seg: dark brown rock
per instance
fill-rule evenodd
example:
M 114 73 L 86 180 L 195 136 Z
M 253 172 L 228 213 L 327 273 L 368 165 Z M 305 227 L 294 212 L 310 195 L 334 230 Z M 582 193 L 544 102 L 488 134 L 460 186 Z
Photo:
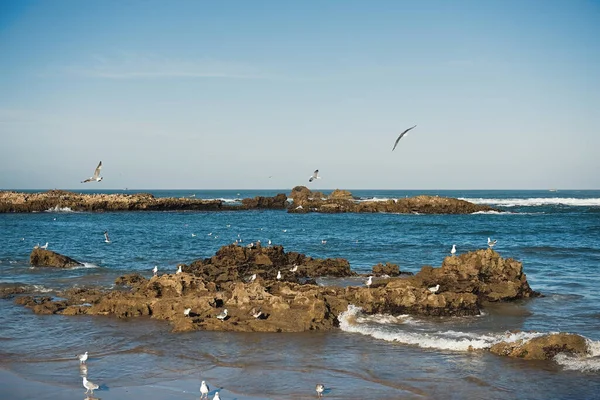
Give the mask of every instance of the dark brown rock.
M 400 275 L 400 269 L 398 265 L 394 264 L 388 262 L 388 263 L 384 264 L 380 263 L 372 267 L 372 271 L 375 276 L 379 276 L 386 275 L 391 277 Z
M 78 266 L 84 265 L 83 264 L 69 257 L 56 253 L 55 252 L 37 247 L 38 248 L 34 248 L 30 255 L 30 264 L 34 266 L 66 268 Z

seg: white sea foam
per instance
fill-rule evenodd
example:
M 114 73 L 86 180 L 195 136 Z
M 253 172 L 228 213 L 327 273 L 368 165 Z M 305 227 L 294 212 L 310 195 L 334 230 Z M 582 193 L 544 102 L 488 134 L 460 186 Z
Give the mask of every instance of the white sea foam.
M 45 293 L 51 292 L 55 290 L 50 288 L 45 287 L 42 285 L 33 285 L 33 290 L 34 288 L 36 292 Z
M 459 198 L 462 200 L 477 204 L 482 204 L 506 207 L 516 207 L 539 206 L 553 205 L 556 206 L 560 205 L 567 206 L 600 206 L 600 198 L 557 198 L 550 197 L 546 198 L 508 198 L 504 199 L 500 198 Z
M 57 205 L 54 207 L 52 207 L 44 211 L 47 212 L 52 212 L 67 213 L 76 212 L 71 209 L 72 208 L 66 207 L 60 207 Z
M 504 214 L 516 215 L 517 213 L 505 211 L 477 211 L 479 212 L 474 212 L 470 214 L 473 215 L 506 215 Z
M 72 267 L 72 269 L 76 269 L 91 268 L 100 268 L 100 266 L 96 265 L 96 264 L 84 262 L 83 265 L 79 265 L 74 267 Z
M 575 356 L 562 353 L 555 356 L 554 360 L 565 369 L 570 370 L 575 370 L 585 372 L 595 372 L 600 371 L 600 341 L 594 341 L 586 338 L 588 350 L 588 354 L 585 356 Z
M 353 305 L 349 305 L 347 310 L 339 315 L 340 327 L 343 331 L 358 333 L 382 340 L 413 345 L 423 348 L 458 351 L 466 351 L 470 349 L 486 349 L 499 342 L 514 342 L 520 340 L 527 340 L 544 335 L 544 332 L 508 332 L 500 334 L 483 334 L 455 331 L 451 330 L 445 331 L 406 331 L 399 329 L 398 325 L 381 326 L 382 324 L 369 323 L 371 320 L 362 314 L 362 309 Z

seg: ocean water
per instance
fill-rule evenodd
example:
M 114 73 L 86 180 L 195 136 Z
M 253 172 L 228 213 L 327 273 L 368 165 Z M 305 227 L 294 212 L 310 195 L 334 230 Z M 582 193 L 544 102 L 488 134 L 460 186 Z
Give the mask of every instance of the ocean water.
M 90 351 L 89 378 L 106 386 L 96 396 L 110 400 L 111 388 L 156 385 L 184 379 L 176 398 L 197 400 L 200 379 L 227 390 L 233 398 L 288 399 L 316 398 L 315 383 L 324 382 L 330 399 L 472 399 L 600 399 L 600 191 L 422 191 L 360 190 L 351 192 L 360 199 L 387 199 L 426 194 L 455 197 L 500 208 L 500 213 L 479 213 L 468 215 L 322 214 L 288 214 L 282 211 L 83 213 L 60 210 L 27 214 L 0 214 L 0 285 L 22 284 L 49 295 L 65 287 L 93 285 L 112 286 L 116 277 L 136 271 L 150 276 L 153 265 L 159 266 L 159 273 L 174 272 L 178 263 L 208 257 L 240 236 L 247 243 L 258 240 L 283 245 L 286 251 L 296 251 L 315 257 L 341 257 L 349 260 L 354 271 L 365 273 L 378 262 L 398 263 L 402 271 L 417 272 L 424 265 L 439 266 L 454 243 L 459 253 L 485 248 L 488 237 L 499 240 L 495 251 L 522 262 L 532 289 L 542 292 L 544 297 L 489 307 L 482 316 L 455 318 L 422 318 L 398 315 L 365 316 L 354 306 L 340 316 L 341 326 L 337 331 L 278 334 L 203 332 L 173 334 L 167 322 L 141 318 L 123 321 L 111 317 L 63 316 L 39 316 L 9 300 L 0 300 L 0 366 L 30 380 L 73 388 L 73 393 L 83 393 L 76 354 Z M 527 339 L 548 332 L 578 333 L 589 339 L 590 355 L 579 358 L 559 356 L 553 361 L 537 362 L 510 359 L 481 352 L 468 352 L 468 347 L 485 348 L 501 340 Z M 27 263 L 33 245 L 49 242 L 49 249 L 85 262 L 84 267 L 65 270 L 34 268 Z M 290 190 L 150 191 L 154 196 L 223 199 L 234 204 L 244 197 L 269 196 Z M 103 231 L 108 230 L 112 243 L 104 243 Z M 323 284 L 336 284 L 335 280 L 322 280 Z

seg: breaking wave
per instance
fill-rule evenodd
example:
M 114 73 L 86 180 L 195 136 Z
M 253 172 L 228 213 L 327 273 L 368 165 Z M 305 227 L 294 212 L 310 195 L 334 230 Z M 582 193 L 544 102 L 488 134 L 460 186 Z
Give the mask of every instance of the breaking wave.
M 72 208 L 66 207 L 61 207 L 57 205 L 58 206 L 48 208 L 45 212 L 50 212 L 67 213 L 76 212 L 71 209 Z
M 500 198 L 459 198 L 462 200 L 477 204 L 482 204 L 506 207 L 516 207 L 539 206 L 568 206 L 585 207 L 596 206 L 600 207 L 600 198 L 508 198 L 504 199 Z
M 477 349 L 488 349 L 495 344 L 502 342 L 515 342 L 521 340 L 526 341 L 548 334 L 544 332 L 512 332 L 484 334 L 451 330 L 444 331 L 418 330 L 413 329 L 419 326 L 419 322 L 406 315 L 397 316 L 381 315 L 366 315 L 362 313 L 362 308 L 353 305 L 349 305 L 347 310 L 339 315 L 340 327 L 342 331 L 357 333 L 385 341 L 417 346 L 423 348 L 456 351 L 464 352 Z M 570 369 L 582 371 L 600 371 L 600 341 L 593 341 L 586 338 L 588 346 L 588 355 L 583 357 L 560 354 L 555 357 L 555 361 L 566 369 Z M 401 330 L 404 324 L 407 330 Z

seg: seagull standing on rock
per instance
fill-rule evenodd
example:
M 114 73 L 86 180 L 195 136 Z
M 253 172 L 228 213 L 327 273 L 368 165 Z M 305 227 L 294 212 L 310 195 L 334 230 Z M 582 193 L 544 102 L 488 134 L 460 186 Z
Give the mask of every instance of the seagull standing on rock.
M 224 321 L 228 316 L 228 310 L 226 309 L 224 309 L 222 313 L 218 314 L 216 318 L 222 321 Z
M 453 244 L 451 251 L 450 251 L 452 256 L 454 256 L 456 252 L 456 246 L 457 245 Z
M 278 271 L 276 279 L 278 280 L 282 279 L 282 276 L 281 271 Z
M 182 266 L 180 265 L 179 264 L 176 274 L 180 274 L 184 271 L 182 271 Z
M 191 308 L 186 308 L 183 313 L 185 317 L 189 317 L 191 310 Z
M 298 269 L 298 265 L 294 264 L 293 268 L 290 269 L 290 272 L 296 272 Z
M 159 266 L 155 265 L 152 271 L 153 271 L 153 276 L 157 276 L 158 268 L 158 267 Z
M 372 280 L 373 276 L 369 276 L 366 282 L 365 283 L 366 286 L 369 287 L 372 285 Z
M 38 247 L 45 250 L 48 248 L 49 243 L 47 242 L 46 241 L 45 245 L 41 246 Z
M 429 287 L 428 289 L 431 293 L 435 293 L 439 290 L 440 286 L 438 283 L 437 285 L 433 287 Z

